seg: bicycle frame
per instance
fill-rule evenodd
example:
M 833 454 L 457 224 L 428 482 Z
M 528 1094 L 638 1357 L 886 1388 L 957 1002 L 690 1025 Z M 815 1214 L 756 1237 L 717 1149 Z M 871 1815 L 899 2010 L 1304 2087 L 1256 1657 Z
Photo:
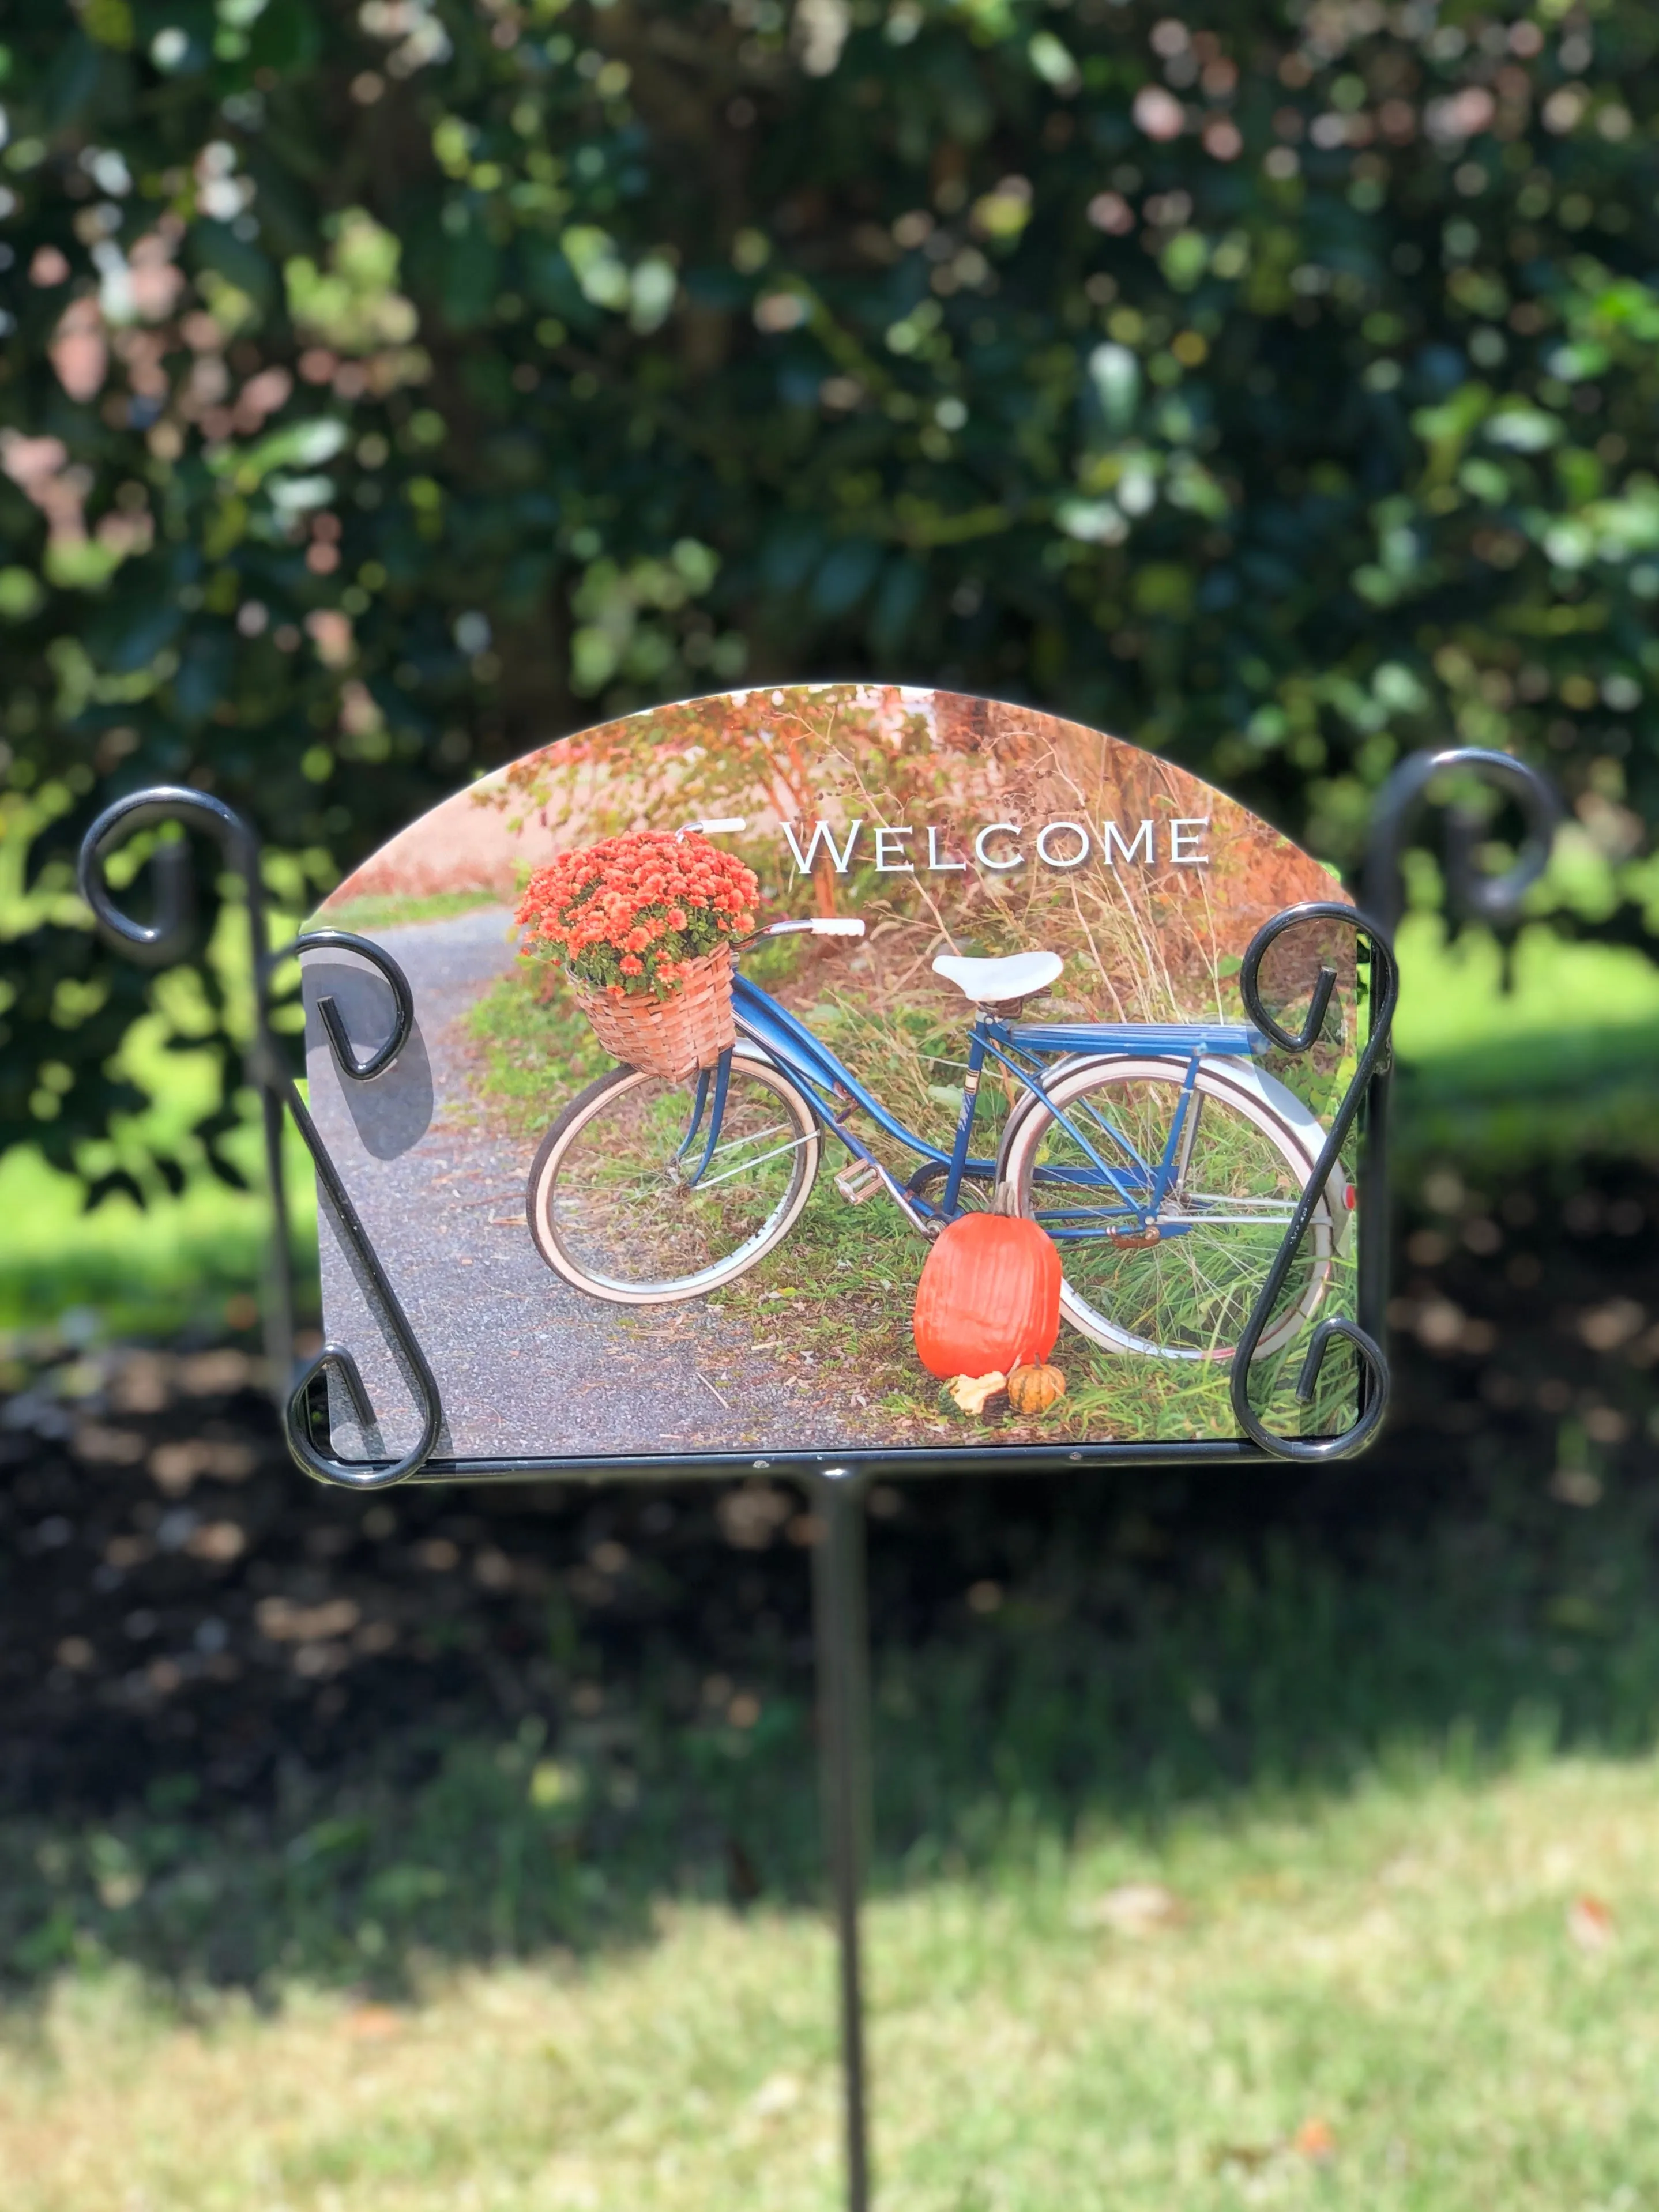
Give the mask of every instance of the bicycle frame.
M 971 1152 L 981 1081 L 988 1059 L 1007 1071 L 1028 1098 L 1041 1103 L 1078 1146 L 1089 1166 L 1049 1172 L 1045 1178 L 1107 1200 L 1044 1216 L 1050 1234 L 1062 1243 L 1100 1235 L 1105 1216 L 1125 1218 L 1125 1234 L 1156 1216 L 1181 1172 L 1191 1145 L 1186 1134 L 1199 1066 L 1207 1058 L 1247 1058 L 1264 1048 L 1255 1031 L 1242 1024 L 1073 1024 L 1015 1022 L 981 1010 L 971 1024 L 962 1103 L 950 1149 L 937 1146 L 899 1120 L 819 1038 L 761 988 L 739 975 L 733 981 L 737 1030 L 796 1080 L 849 1153 L 875 1173 L 890 1196 L 919 1229 L 957 1217 L 963 1181 L 994 1178 L 997 1164 Z M 1110 1123 L 1101 1127 L 1124 1157 L 1119 1164 L 1104 1158 L 1048 1092 L 1043 1062 L 1149 1055 L 1185 1059 L 1187 1069 L 1161 1158 L 1150 1162 Z M 944 1193 L 936 1205 L 913 1188 L 903 1188 L 847 1122 L 854 1111 L 867 1113 L 877 1128 L 930 1166 L 945 1170 Z M 716 1157 L 731 1065 L 727 1053 L 714 1069 L 699 1074 L 690 1123 L 677 1158 L 688 1158 L 709 1116 L 701 1156 L 688 1181 L 694 1188 Z M 1165 1233 L 1180 1234 L 1190 1224 L 1171 1224 Z

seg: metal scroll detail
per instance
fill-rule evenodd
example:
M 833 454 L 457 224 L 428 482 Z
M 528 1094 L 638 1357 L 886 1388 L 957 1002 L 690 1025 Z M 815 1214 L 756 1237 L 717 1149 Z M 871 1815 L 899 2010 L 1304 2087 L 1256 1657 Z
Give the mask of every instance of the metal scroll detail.
M 1388 1383 L 1387 1344 L 1389 1248 L 1389 1031 L 1399 989 L 1391 936 L 1404 911 L 1403 854 L 1409 831 L 1433 796 L 1436 780 L 1457 776 L 1482 784 L 1516 807 L 1525 825 L 1522 842 L 1509 867 L 1490 873 L 1480 866 L 1481 817 L 1455 797 L 1447 810 L 1442 843 L 1449 913 L 1500 927 L 1519 917 L 1525 895 L 1544 873 L 1563 808 L 1550 780 L 1513 756 L 1483 748 L 1455 746 L 1412 753 L 1397 765 L 1378 793 L 1363 866 L 1359 912 L 1339 906 L 1302 908 L 1278 916 L 1259 933 L 1246 954 L 1241 981 L 1249 1017 L 1284 1050 L 1305 1052 L 1320 1033 L 1336 980 L 1333 970 L 1320 972 L 1302 1031 L 1293 1036 L 1267 1015 L 1259 998 L 1259 965 L 1270 945 L 1292 924 L 1323 914 L 1346 923 L 1369 948 L 1372 962 L 1372 1022 L 1369 1039 L 1296 1215 L 1235 1352 L 1231 1385 L 1233 1408 L 1244 1431 L 1264 1450 L 1296 1462 L 1338 1459 L 1359 1451 L 1375 1432 L 1386 1410 Z M 1296 1388 L 1302 1403 L 1309 1400 L 1329 1344 L 1339 1336 L 1356 1345 L 1364 1371 L 1361 1417 L 1347 1433 L 1327 1438 L 1290 1439 L 1273 1436 L 1247 1405 L 1250 1363 L 1315 1211 L 1323 1186 L 1363 1110 L 1358 1177 L 1359 1263 L 1357 1322 L 1333 1319 L 1315 1328 Z
M 384 1488 L 418 1472 L 435 1449 L 442 1429 L 442 1405 L 436 1381 L 363 1224 L 304 1103 L 284 1070 L 282 1074 L 283 1097 L 313 1160 L 317 1179 L 354 1261 L 367 1278 L 410 1382 L 422 1419 L 418 1439 L 400 1458 L 385 1466 L 358 1466 L 320 1453 L 309 1437 L 308 1399 L 313 1383 L 331 1372 L 339 1376 L 365 1431 L 373 1424 L 373 1412 L 356 1362 L 348 1348 L 327 1341 L 296 1378 L 284 1408 L 284 1426 L 290 1453 L 306 1471 L 323 1480 L 358 1489 Z M 393 1005 L 393 1028 L 384 1043 L 359 1061 L 332 997 L 320 997 L 317 1010 L 336 1065 L 345 1080 L 366 1083 L 391 1067 L 413 1028 L 413 997 L 400 967 L 383 948 L 350 932 L 326 930 L 303 934 L 270 962 L 317 950 L 345 950 L 366 961 L 387 982 Z
M 1513 756 L 1483 748 L 1453 747 L 1413 753 L 1398 763 L 1378 793 L 1361 876 L 1360 904 L 1370 921 L 1391 934 L 1399 926 L 1405 903 L 1402 857 L 1408 833 L 1431 799 L 1435 779 L 1450 775 L 1486 785 L 1516 806 L 1526 825 L 1523 842 L 1510 867 L 1488 874 L 1479 865 L 1480 820 L 1467 805 L 1455 799 L 1446 811 L 1443 843 L 1448 912 L 1455 919 L 1473 919 L 1500 928 L 1517 920 L 1526 894 L 1544 873 L 1562 811 L 1560 795 L 1551 780 Z M 1380 1341 L 1386 1343 L 1389 1256 L 1388 1212 L 1390 1177 L 1390 1103 L 1386 1086 L 1380 1086 L 1366 1117 L 1358 1181 L 1365 1218 L 1361 1237 L 1359 1304 Z
M 1295 1389 L 1301 1403 L 1310 1402 L 1329 1347 L 1339 1338 L 1355 1346 L 1363 1372 L 1358 1418 L 1350 1428 L 1332 1437 L 1285 1437 L 1267 1428 L 1249 1402 L 1248 1388 L 1255 1353 L 1363 1106 L 1388 1083 L 1389 1036 L 1398 998 L 1398 973 L 1391 944 L 1384 932 L 1351 908 L 1334 902 L 1312 902 L 1283 911 L 1259 930 L 1245 953 L 1240 980 L 1244 1005 L 1251 1020 L 1278 1048 L 1298 1055 L 1310 1049 L 1322 1032 L 1338 976 L 1328 963 L 1320 967 L 1301 1030 L 1288 1031 L 1266 1008 L 1260 995 L 1260 964 L 1272 945 L 1290 928 L 1326 921 L 1353 929 L 1369 952 L 1371 972 L 1370 1033 L 1234 1353 L 1230 1384 L 1232 1410 L 1243 1431 L 1266 1453 L 1298 1462 L 1321 1462 L 1354 1455 L 1369 1443 L 1386 1413 L 1390 1386 L 1388 1357 L 1377 1337 L 1360 1321 L 1335 1316 L 1315 1325 Z
M 276 951 L 270 951 L 257 836 L 247 821 L 220 800 L 190 787 L 160 787 L 116 802 L 97 817 L 82 842 L 79 887 L 105 936 L 130 956 L 156 966 L 180 957 L 187 947 L 193 916 L 188 856 L 181 843 L 159 846 L 150 862 L 156 876 L 156 917 L 145 925 L 118 908 L 105 878 L 104 860 L 116 843 L 142 830 L 171 824 L 199 829 L 212 836 L 244 888 L 253 969 L 253 1036 L 247 1058 L 248 1076 L 260 1093 L 266 1170 L 276 1217 L 278 1261 L 268 1340 L 289 1447 L 298 1465 L 317 1479 L 360 1490 L 383 1488 L 413 1475 L 430 1457 L 442 1432 L 442 1410 L 436 1380 L 335 1165 L 284 1062 L 271 1020 L 272 977 L 282 962 L 308 951 L 345 950 L 374 967 L 391 991 L 393 1022 L 386 1041 L 360 1060 L 332 998 L 320 999 L 318 1013 L 335 1063 L 347 1082 L 369 1082 L 392 1066 L 413 1030 L 413 1000 L 406 979 L 392 956 L 368 939 L 337 929 L 309 933 Z M 329 1373 L 338 1376 L 366 1430 L 375 1418 L 357 1363 L 348 1348 L 329 1342 L 295 1374 L 291 1263 L 288 1252 L 281 1132 L 284 1109 L 291 1116 L 312 1159 L 318 1182 L 354 1263 L 371 1286 L 387 1333 L 409 1380 L 420 1419 L 418 1437 L 403 1455 L 385 1464 L 355 1465 L 320 1452 L 310 1436 L 309 1399 L 313 1384 Z
M 1407 831 L 1429 798 L 1430 786 L 1438 776 L 1460 770 L 1511 800 L 1525 819 L 1527 835 L 1513 864 L 1501 873 L 1485 874 L 1477 864 L 1480 822 L 1467 806 L 1455 804 L 1448 810 L 1444 838 L 1448 902 L 1451 913 L 1500 927 L 1516 918 L 1525 894 L 1543 874 L 1562 811 L 1558 793 L 1547 778 L 1513 756 L 1483 748 L 1455 747 L 1412 753 L 1395 768 L 1378 793 L 1363 868 L 1361 901 L 1365 914 L 1390 933 L 1399 926 L 1404 902 L 1401 856 Z

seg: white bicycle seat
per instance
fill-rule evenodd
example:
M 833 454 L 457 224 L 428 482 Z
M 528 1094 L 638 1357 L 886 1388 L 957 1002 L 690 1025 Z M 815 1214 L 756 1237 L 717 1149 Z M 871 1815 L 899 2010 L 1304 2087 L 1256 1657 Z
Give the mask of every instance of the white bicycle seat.
M 933 960 L 932 970 L 955 986 L 974 1004 L 996 1006 L 1026 998 L 1047 987 L 1062 973 L 1062 957 L 1048 951 L 1033 951 L 998 958 L 977 958 L 942 955 Z

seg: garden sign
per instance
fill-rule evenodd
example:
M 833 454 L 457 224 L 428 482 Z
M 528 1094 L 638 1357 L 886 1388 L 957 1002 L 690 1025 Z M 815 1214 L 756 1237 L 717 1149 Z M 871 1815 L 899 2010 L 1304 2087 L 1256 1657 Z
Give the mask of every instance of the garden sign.
M 824 684 L 741 691 L 636 714 L 534 752 L 440 805 L 348 878 L 318 917 L 339 935 L 303 954 L 310 1111 L 434 1378 L 442 1418 L 430 1460 L 446 1468 L 621 1461 L 776 1466 L 860 1454 L 936 1460 L 1009 1448 L 1060 1459 L 1118 1445 L 1250 1447 L 1232 1401 L 1235 1355 L 1302 1200 L 1309 1215 L 1253 1348 L 1251 1399 L 1298 1438 L 1348 1435 L 1369 1382 L 1351 1346 L 1325 1360 L 1304 1402 L 1296 1390 L 1315 1331 L 1355 1320 L 1358 1235 L 1352 1152 L 1320 1163 L 1362 1045 L 1354 921 L 1332 875 L 1235 802 L 1133 745 L 1029 708 L 891 685 Z M 423 1386 L 340 1224 L 324 1212 L 321 1266 L 328 1336 L 354 1358 L 331 1378 L 327 1451 L 364 1472 L 404 1456 L 423 1426 Z M 1258 965 L 1263 1027 L 1241 995 L 1251 941 L 1285 911 L 1299 912 Z M 364 1078 L 399 1022 L 395 969 L 412 1012 L 396 1056 Z

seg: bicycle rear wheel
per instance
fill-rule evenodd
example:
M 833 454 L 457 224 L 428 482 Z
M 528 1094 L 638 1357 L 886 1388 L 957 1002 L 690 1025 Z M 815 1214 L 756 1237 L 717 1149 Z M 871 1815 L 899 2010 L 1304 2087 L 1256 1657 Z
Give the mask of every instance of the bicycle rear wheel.
M 1053 1108 L 1036 1106 L 1011 1131 L 1002 1164 L 1005 1203 L 1042 1224 L 1059 1244 L 1064 1268 L 1063 1312 L 1084 1336 L 1111 1349 L 1190 1362 L 1229 1361 L 1314 1164 L 1302 1135 L 1261 1098 L 1214 1065 L 1200 1064 L 1171 1156 L 1169 1147 L 1188 1071 L 1186 1061 L 1151 1060 L 1081 1062 L 1049 1088 Z M 1322 1194 L 1259 1351 L 1268 1355 L 1290 1343 L 1320 1302 L 1330 1283 L 1339 1231 L 1327 1191 Z M 1156 1171 L 1168 1156 L 1174 1171 L 1161 1204 L 1156 1204 Z
M 647 1305 L 697 1297 L 732 1281 L 752 1267 L 787 1233 L 806 1203 L 820 1161 L 818 1121 L 807 1098 L 779 1068 L 741 1047 L 733 1055 L 720 1126 L 708 1149 L 716 1079 L 699 1089 L 698 1079 L 674 1083 L 625 1066 L 600 1079 L 572 1101 L 541 1141 L 528 1182 L 527 1211 L 531 1233 L 544 1259 L 558 1274 L 589 1295 L 614 1304 Z

